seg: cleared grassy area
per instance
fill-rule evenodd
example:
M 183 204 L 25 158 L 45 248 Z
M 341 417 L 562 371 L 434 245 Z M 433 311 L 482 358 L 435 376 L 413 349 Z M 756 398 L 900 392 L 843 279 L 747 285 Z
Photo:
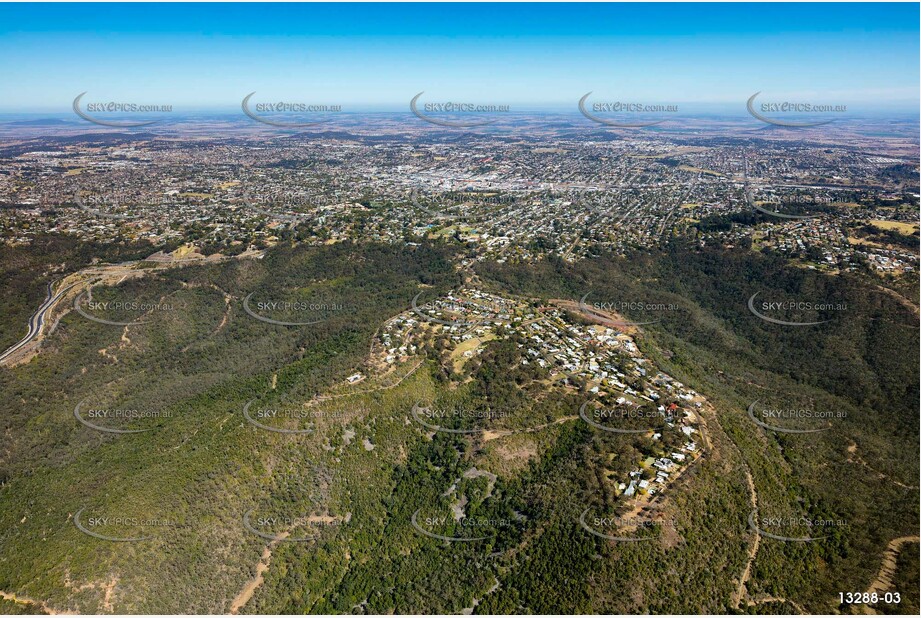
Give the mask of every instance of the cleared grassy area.
M 451 353 L 451 359 L 453 363 L 454 372 L 460 372 L 469 358 L 465 353 L 469 352 L 473 352 L 486 343 L 496 338 L 492 331 L 483 336 L 476 336 L 460 343 Z
M 679 165 L 678 169 L 685 171 L 710 175 L 718 177 L 722 177 L 724 174 L 716 171 L 707 169 L 684 165 Z
M 888 230 L 895 230 L 906 235 L 912 235 L 919 231 L 919 224 L 914 223 L 880 220 L 871 220 L 870 223 L 877 227 Z

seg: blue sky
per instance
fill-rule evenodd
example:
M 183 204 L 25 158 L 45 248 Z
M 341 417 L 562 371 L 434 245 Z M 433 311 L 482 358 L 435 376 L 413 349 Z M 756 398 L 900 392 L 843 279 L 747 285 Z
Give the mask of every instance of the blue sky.
M 0 4 L 0 111 L 66 111 L 77 94 L 88 90 L 87 100 L 171 104 L 179 111 L 185 108 L 237 108 L 242 97 L 255 90 L 259 100 L 341 104 L 345 110 L 376 107 L 405 110 L 411 97 L 423 89 L 434 100 L 570 108 L 589 90 L 596 100 L 740 105 L 759 89 L 768 100 L 790 99 L 847 104 L 855 108 L 896 107 L 917 112 L 919 103 L 919 4 L 821 4 L 500 4 L 336 4 L 332 5 L 252 4 Z

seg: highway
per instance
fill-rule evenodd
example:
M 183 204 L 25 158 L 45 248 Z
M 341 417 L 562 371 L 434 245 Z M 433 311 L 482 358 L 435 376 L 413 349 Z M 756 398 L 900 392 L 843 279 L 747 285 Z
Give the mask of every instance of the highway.
M 20 350 L 38 337 L 44 326 L 46 315 L 63 296 L 71 289 L 78 285 L 91 285 L 91 280 L 99 280 L 121 276 L 123 278 L 131 274 L 140 274 L 133 268 L 140 262 L 136 261 L 127 261 L 117 264 L 88 267 L 76 273 L 86 279 L 74 283 L 63 288 L 55 295 L 53 291 L 54 286 L 62 282 L 63 278 L 50 283 L 45 301 L 29 319 L 28 331 L 24 338 L 8 349 L 0 354 L 0 365 L 5 363 Z M 218 258 L 205 258 L 211 262 L 215 262 L 252 257 L 262 257 L 264 252 L 244 253 L 237 256 L 222 256 Z M 192 259 L 188 260 L 174 260 L 170 262 L 161 262 L 159 268 L 165 268 L 183 266 L 189 263 L 202 263 L 205 259 Z
M 48 312 L 63 295 L 77 284 L 75 283 L 65 287 L 56 294 L 53 293 L 53 286 L 61 280 L 49 283 L 47 296 L 44 302 L 30 318 L 28 326 L 28 331 L 24 338 L 1 354 L 0 355 L 0 365 L 26 345 L 32 341 L 40 334 L 45 322 L 45 317 Z

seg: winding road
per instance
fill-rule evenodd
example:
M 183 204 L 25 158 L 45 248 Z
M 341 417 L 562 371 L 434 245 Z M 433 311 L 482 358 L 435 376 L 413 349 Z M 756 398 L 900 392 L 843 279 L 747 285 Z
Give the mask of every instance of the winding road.
M 29 343 L 38 337 L 45 325 L 45 317 L 57 302 L 61 298 L 71 289 L 77 285 L 76 283 L 66 286 L 55 294 L 53 291 L 53 286 L 61 281 L 61 280 L 48 284 L 48 289 L 45 301 L 29 319 L 28 331 L 24 338 L 1 354 L 0 355 L 0 364 L 4 363 L 17 352 Z

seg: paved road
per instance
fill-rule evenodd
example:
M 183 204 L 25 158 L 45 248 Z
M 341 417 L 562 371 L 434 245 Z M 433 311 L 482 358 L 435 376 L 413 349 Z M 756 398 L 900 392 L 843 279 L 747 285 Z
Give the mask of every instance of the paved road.
M 26 336 L 19 342 L 0 354 L 0 366 L 8 361 L 14 354 L 36 338 L 42 331 L 46 314 L 66 292 L 78 285 L 90 285 L 89 281 L 77 282 L 63 288 L 57 294 L 53 294 L 53 287 L 63 280 L 63 278 L 48 285 L 48 291 L 46 299 L 30 319 Z M 84 269 L 77 274 L 91 278 L 100 276 L 107 277 L 135 274 L 134 268 L 140 261 L 127 261 L 114 265 L 108 265 L 89 267 Z M 218 258 L 201 258 L 160 262 L 161 267 L 181 266 L 191 263 L 214 262 L 225 261 L 250 257 L 261 257 L 265 255 L 264 251 L 249 254 L 245 253 L 235 256 L 222 256 Z
M 53 287 L 58 281 L 48 284 L 48 290 L 46 300 L 30 318 L 28 326 L 28 331 L 25 337 L 16 344 L 0 354 L 0 364 L 4 363 L 7 359 L 36 338 L 40 333 L 44 326 L 46 314 L 56 303 L 63 295 L 77 284 L 72 284 L 63 288 L 56 294 L 53 293 Z

